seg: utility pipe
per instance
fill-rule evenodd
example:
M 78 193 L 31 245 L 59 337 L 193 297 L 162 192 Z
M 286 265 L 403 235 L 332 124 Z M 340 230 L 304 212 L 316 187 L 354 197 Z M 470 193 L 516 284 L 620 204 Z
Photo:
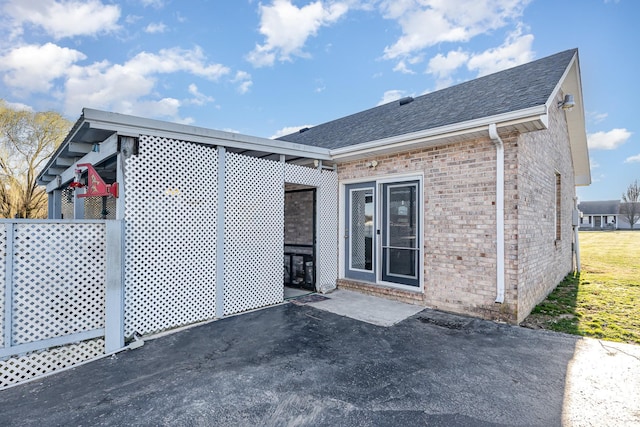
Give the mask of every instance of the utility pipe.
M 580 274 L 581 271 L 580 251 L 579 246 L 579 230 L 580 214 L 578 208 L 578 197 L 574 197 L 574 212 L 575 218 L 573 226 L 574 234 L 574 249 L 576 260 L 575 271 Z
M 503 303 L 505 290 L 505 274 L 504 255 L 505 251 L 504 234 L 504 144 L 497 132 L 497 127 L 495 123 L 491 123 L 488 129 L 490 138 L 496 147 L 496 248 L 497 253 L 496 258 L 496 303 Z

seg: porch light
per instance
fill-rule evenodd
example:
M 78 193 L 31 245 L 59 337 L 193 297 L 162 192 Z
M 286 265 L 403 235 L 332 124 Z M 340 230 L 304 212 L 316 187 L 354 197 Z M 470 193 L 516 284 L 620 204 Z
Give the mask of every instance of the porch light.
M 570 111 L 575 105 L 574 98 L 572 94 L 566 94 L 563 101 L 558 102 L 558 107 L 566 111 Z

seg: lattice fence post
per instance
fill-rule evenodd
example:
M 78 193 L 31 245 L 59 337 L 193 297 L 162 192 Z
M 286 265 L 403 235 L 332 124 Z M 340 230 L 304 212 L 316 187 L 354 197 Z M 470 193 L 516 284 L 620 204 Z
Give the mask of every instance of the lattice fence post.
M 115 221 L 110 220 L 106 222 L 106 284 L 105 307 L 105 352 L 108 353 L 115 351 L 124 347 L 124 221 L 121 220 Z

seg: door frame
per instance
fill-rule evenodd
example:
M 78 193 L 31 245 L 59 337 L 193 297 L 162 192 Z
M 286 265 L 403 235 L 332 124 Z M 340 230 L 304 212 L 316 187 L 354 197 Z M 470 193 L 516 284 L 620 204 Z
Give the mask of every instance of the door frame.
M 378 186 L 374 179 L 356 183 L 348 183 L 344 185 L 345 193 L 345 208 L 342 220 L 344 231 L 342 240 L 344 247 L 343 257 L 344 259 L 344 272 L 345 278 L 374 282 L 376 281 L 377 274 L 376 270 L 377 266 L 377 257 L 376 230 L 378 226 L 378 214 L 377 210 L 378 196 Z M 350 220 L 351 207 L 350 204 L 352 192 L 366 189 L 372 189 L 373 207 L 372 252 L 372 268 L 371 272 L 359 269 L 351 269 L 350 263 L 352 257 L 351 248 L 351 226 L 348 230 L 345 224 L 348 216 Z M 346 276 L 349 271 L 349 277 Z M 349 244 L 345 244 L 348 240 Z M 346 187 L 353 187 L 348 189 Z
M 339 255 L 338 259 L 339 267 L 339 278 L 349 280 L 358 280 L 345 277 L 346 266 L 345 248 L 345 231 L 346 205 L 346 185 L 370 182 L 375 182 L 376 188 L 376 228 L 374 248 L 376 253 L 375 264 L 375 280 L 374 284 L 397 288 L 408 291 L 422 293 L 424 289 L 424 235 L 426 228 L 424 222 L 425 190 L 424 185 L 424 173 L 420 170 L 413 173 L 378 175 L 352 179 L 340 180 L 338 199 L 338 222 L 339 240 L 338 245 Z M 420 230 L 418 234 L 419 259 L 418 266 L 418 280 L 419 286 L 415 286 L 383 281 L 381 275 L 382 260 L 380 246 L 382 240 L 378 238 L 377 230 L 379 230 L 382 211 L 379 192 L 382 184 L 399 183 L 405 181 L 419 181 L 419 201 L 418 206 Z

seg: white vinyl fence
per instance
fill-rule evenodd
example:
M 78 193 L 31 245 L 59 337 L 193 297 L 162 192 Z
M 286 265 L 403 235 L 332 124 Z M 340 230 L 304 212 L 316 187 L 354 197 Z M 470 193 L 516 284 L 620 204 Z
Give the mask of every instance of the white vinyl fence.
M 0 340 L 0 388 L 69 366 L 123 347 L 123 330 L 122 252 L 123 221 L 21 220 L 0 220 Z

